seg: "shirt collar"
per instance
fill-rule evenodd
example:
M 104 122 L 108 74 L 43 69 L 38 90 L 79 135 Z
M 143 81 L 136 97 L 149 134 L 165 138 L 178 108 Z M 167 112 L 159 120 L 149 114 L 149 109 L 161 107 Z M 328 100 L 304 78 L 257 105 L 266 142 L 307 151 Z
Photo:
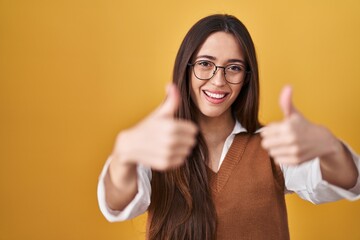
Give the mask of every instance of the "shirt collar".
M 247 130 L 242 126 L 238 120 L 236 120 L 235 125 L 231 134 L 232 135 L 233 135 L 243 132 L 247 132 Z
M 241 124 L 238 120 L 236 120 L 235 125 L 233 129 L 233 130 L 230 135 L 235 135 L 242 132 L 247 132 L 247 131 Z M 254 132 L 256 133 L 260 133 L 262 130 L 262 128 L 259 128 L 259 129 Z

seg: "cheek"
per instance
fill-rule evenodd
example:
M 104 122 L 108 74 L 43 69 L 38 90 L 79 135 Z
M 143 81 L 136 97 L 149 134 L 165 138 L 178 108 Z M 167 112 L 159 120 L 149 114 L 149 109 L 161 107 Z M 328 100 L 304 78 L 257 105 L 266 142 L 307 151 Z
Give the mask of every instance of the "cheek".
M 241 85 L 232 88 L 233 95 L 232 98 L 233 103 L 237 98 L 239 95 L 242 89 L 243 84 L 239 84 Z

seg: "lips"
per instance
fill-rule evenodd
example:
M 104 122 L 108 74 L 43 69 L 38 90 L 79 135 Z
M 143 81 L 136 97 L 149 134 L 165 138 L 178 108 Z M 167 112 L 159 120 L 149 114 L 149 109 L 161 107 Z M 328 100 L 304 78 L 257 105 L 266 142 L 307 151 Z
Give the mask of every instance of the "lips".
M 209 102 L 216 104 L 223 103 L 221 102 L 225 101 L 225 100 L 229 93 L 225 92 L 215 91 L 203 90 L 205 97 Z

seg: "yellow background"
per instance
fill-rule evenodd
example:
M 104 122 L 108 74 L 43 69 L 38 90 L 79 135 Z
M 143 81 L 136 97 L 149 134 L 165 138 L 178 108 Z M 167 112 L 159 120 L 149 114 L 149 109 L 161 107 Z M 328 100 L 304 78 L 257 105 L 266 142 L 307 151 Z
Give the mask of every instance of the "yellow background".
M 360 153 L 360 103 L 358 95 L 360 91 L 360 6 L 359 0 L 323 1 L 250 0 L 164 1 L 61 0 L 57 1 L 25 0 L 0 0 L 0 225 L 0 239 L 143 239 L 145 216 L 127 222 L 111 224 L 106 221 L 98 209 L 96 195 L 97 180 L 103 164 L 111 150 L 117 132 L 134 124 L 159 104 L 164 96 L 164 85 L 170 81 L 175 55 L 182 39 L 189 28 L 199 19 L 209 14 L 218 13 L 234 14 L 243 21 L 251 33 L 257 48 L 261 78 L 261 119 L 264 123 L 280 120 L 282 116 L 278 104 L 278 96 L 283 84 L 290 83 L 294 88 L 294 103 L 311 120 L 329 127 L 336 135 L 350 144 L 356 151 Z M 287 196 L 289 221 L 292 239 L 360 239 L 360 202 L 341 201 L 336 203 L 315 206 L 294 196 Z

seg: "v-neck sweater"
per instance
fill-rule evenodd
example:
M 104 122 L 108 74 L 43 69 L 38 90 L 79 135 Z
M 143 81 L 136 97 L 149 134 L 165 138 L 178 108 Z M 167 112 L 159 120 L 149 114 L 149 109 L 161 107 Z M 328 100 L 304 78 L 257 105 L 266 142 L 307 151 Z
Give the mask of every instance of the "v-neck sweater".
M 252 239 L 285 240 L 289 239 L 289 234 L 285 201 L 284 192 L 285 185 L 283 175 L 279 166 L 275 164 L 268 154 L 261 146 L 261 139 L 259 134 L 238 133 L 236 136 L 218 172 L 214 172 L 208 167 L 207 172 L 217 215 L 217 240 L 242 239 Z

